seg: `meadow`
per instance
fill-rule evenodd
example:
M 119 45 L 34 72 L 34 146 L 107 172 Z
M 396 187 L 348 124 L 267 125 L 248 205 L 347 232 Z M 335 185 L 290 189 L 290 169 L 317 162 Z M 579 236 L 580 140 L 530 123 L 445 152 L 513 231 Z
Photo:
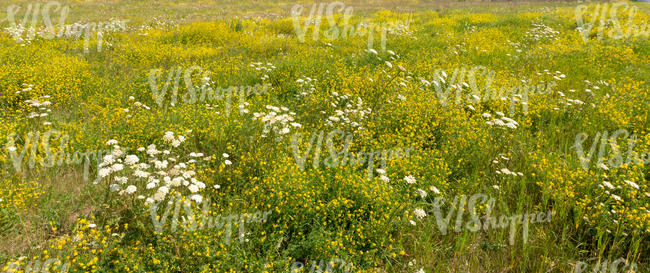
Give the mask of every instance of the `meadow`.
M 74 0 L 48 1 L 7 0 L 0 2 L 0 240 L 0 272 L 218 272 L 650 272 L 650 41 L 650 4 L 639 2 L 509 2 L 361 1 L 339 2 L 269 1 Z

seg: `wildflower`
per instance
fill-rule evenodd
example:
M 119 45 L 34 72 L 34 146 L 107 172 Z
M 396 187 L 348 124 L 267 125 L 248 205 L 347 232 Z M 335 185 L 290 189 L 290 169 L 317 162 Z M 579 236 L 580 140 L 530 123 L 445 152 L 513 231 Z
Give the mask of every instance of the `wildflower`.
M 202 196 L 197 194 L 193 194 L 190 198 L 190 199 L 196 201 L 194 202 L 201 203 L 202 201 Z
M 133 185 L 129 185 L 124 191 L 125 193 L 130 194 L 134 193 L 137 189 L 137 187 Z
M 98 171 L 98 175 L 103 178 L 109 175 L 110 175 L 111 171 L 111 169 L 109 168 L 102 168 Z
M 415 215 L 419 218 L 421 219 L 425 217 L 426 216 L 426 212 L 422 209 L 420 208 L 416 208 L 414 211 Z
M 225 160 L 224 162 L 226 165 L 230 165 L 233 163 L 229 160 Z
M 427 192 L 421 189 L 417 189 L 418 193 L 421 197 L 423 199 L 427 197 Z
M 434 186 L 430 186 L 430 188 L 429 188 L 432 192 L 436 194 L 440 194 L 441 192 Z
M 127 155 L 124 160 L 125 164 L 129 165 L 133 165 L 137 163 L 139 160 L 139 158 L 135 155 Z
M 405 177 L 404 176 L 404 181 L 405 179 L 406 183 L 411 184 L 415 184 L 416 182 L 416 181 L 415 177 L 414 177 L 410 175 Z
M 123 170 L 124 166 L 123 165 L 118 163 L 119 164 L 116 164 L 111 167 L 113 172 L 115 172 Z
M 163 140 L 167 142 L 170 142 L 174 140 L 174 137 L 173 132 L 168 131 L 167 133 L 166 131 L 163 137 Z
M 639 188 L 638 184 L 635 183 L 631 181 L 627 180 L 623 181 L 633 188 L 638 190 Z

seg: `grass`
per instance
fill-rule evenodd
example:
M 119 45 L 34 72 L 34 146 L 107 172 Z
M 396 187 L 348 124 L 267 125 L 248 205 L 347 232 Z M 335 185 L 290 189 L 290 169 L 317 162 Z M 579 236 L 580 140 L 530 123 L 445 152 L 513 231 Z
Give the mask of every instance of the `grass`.
M 609 34 L 599 39 L 597 25 L 583 41 L 575 16 L 576 6 L 586 4 L 592 12 L 600 3 L 548 2 L 482 2 L 356 1 L 350 26 L 395 22 L 386 35 L 386 51 L 380 47 L 380 33 L 375 33 L 372 52 L 366 35 L 327 38 L 328 22 L 324 21 L 316 40 L 311 26 L 301 43 L 290 15 L 294 1 L 60 1 L 71 10 L 65 23 L 128 20 L 127 29 L 104 33 L 100 52 L 96 35 L 90 38 L 85 52 L 83 37 L 36 38 L 28 42 L 16 40 L 9 29 L 0 33 L 0 164 L 0 264 L 19 263 L 22 271 L 31 263 L 55 259 L 70 272 L 288 272 L 297 261 L 309 266 L 342 260 L 359 272 L 537 272 L 592 272 L 595 267 L 621 259 L 641 272 L 648 272 L 650 217 L 650 165 L 625 162 L 627 154 L 650 152 L 648 81 L 650 73 L 648 34 L 614 39 Z M 551 221 L 530 224 L 525 243 L 523 225 L 488 228 L 473 232 L 466 224 L 485 216 L 512 216 L 554 211 Z M 161 216 L 166 208 L 187 220 L 190 214 L 219 216 L 204 228 L 172 231 L 169 221 L 158 234 L 151 214 Z M 381 162 L 338 165 L 346 148 L 355 154 L 411 148 L 409 155 L 388 156 L 381 173 Z M 162 90 L 169 75 L 179 75 L 176 101 L 173 105 L 174 76 L 159 105 L 152 89 Z M 639 8 L 634 24 L 648 26 L 648 3 L 626 2 Z M 20 6 L 19 19 L 32 1 L 13 1 L 0 5 L 0 18 L 5 18 L 8 4 Z M 520 86 L 521 97 L 486 95 L 490 85 L 495 92 Z M 485 200 L 468 208 L 452 201 L 483 193 Z M 271 85 L 268 91 L 241 95 L 242 86 Z M 104 151 L 89 158 L 89 177 L 84 179 L 83 151 Z M 271 212 L 265 221 L 240 220 L 244 214 Z M 523 88 L 542 84 L 550 88 L 524 97 Z M 192 206 L 164 204 L 178 193 Z M 449 232 L 440 232 L 439 223 L 451 210 Z M 136 155 L 148 168 L 127 163 L 126 155 Z M 71 158 L 49 167 L 40 163 L 63 156 Z M 602 142 L 598 137 L 619 131 L 628 133 Z M 29 141 L 28 132 L 40 132 L 41 141 Z M 92 182 L 110 166 L 114 169 L 96 184 Z M 437 217 L 435 206 L 439 197 L 446 199 Z M 26 156 L 14 162 L 12 148 Z M 459 93 L 449 85 L 467 83 Z M 145 171 L 160 181 L 147 180 L 140 171 Z M 586 134 L 582 145 L 575 145 L 579 134 Z M 619 10 L 618 19 L 627 22 L 627 14 Z M 616 28 L 611 23 L 604 26 L 605 34 Z M 593 157 L 580 159 L 579 150 Z M 598 163 L 601 150 L 605 167 Z M 55 132 L 43 143 L 47 131 Z M 197 101 L 189 103 L 194 91 Z

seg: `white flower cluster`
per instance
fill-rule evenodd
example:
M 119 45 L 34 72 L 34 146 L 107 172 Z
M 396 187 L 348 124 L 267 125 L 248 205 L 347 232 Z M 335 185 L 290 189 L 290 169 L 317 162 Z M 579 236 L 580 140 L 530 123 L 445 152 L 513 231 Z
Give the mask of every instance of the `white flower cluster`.
M 110 185 L 110 190 L 121 195 L 128 194 L 134 194 L 138 189 L 138 185 L 148 191 L 150 196 L 139 195 L 138 199 L 146 199 L 146 203 L 150 203 L 163 200 L 172 188 L 181 194 L 188 193 L 180 190 L 184 188 L 189 191 L 190 199 L 198 203 L 202 202 L 203 197 L 198 193 L 207 186 L 195 178 L 196 173 L 190 166 L 205 156 L 201 153 L 190 153 L 187 161 L 182 162 L 172 149 L 178 147 L 187 139 L 183 136 L 175 137 L 173 132 L 166 132 L 162 139 L 171 146 L 169 150 L 158 150 L 155 144 L 151 144 L 147 148 L 141 147 L 137 151 L 144 152 L 148 157 L 147 163 L 141 162 L 137 155 L 124 153 L 117 140 L 110 140 L 105 143 L 113 147 L 111 154 L 105 156 L 99 166 L 99 176 L 103 178 L 112 175 L 115 183 Z
M 23 92 L 27 92 L 32 91 L 33 85 L 34 84 L 29 84 L 23 83 L 23 87 L 22 89 L 15 92 L 15 94 L 19 94 Z
M 387 33 L 392 35 L 405 36 L 415 39 L 418 39 L 413 35 L 415 31 L 410 29 L 410 21 L 403 22 L 401 21 L 395 21 L 397 22 L 392 22 L 387 25 L 389 26 L 385 29 Z
M 272 72 L 272 71 L 277 68 L 271 63 L 268 63 L 264 64 L 260 62 L 254 62 L 250 64 L 250 67 L 255 68 L 255 70 L 261 71 L 265 74 L 261 77 L 262 82 L 269 79 L 268 73 Z
M 31 99 L 33 100 L 27 100 L 24 102 L 30 104 L 28 105 L 34 108 L 34 109 L 27 117 L 28 119 L 41 118 L 47 117 L 51 111 L 52 110 L 48 108 L 52 103 L 48 100 L 42 101 L 42 102 L 36 99 Z M 39 99 L 43 100 L 44 99 L 48 99 L 50 98 L 49 94 L 44 96 L 40 96 Z M 51 125 L 51 122 L 47 121 L 43 121 L 43 125 Z
M 143 108 L 147 110 L 150 110 L 150 107 L 138 101 L 134 101 L 133 105 L 135 108 Z M 126 108 L 122 110 L 127 113 L 131 112 L 131 110 L 130 108 Z M 132 96 L 129 97 L 129 102 L 133 101 L 136 99 Z M 130 118 L 133 116 L 129 114 L 125 117 Z
M 364 108 L 363 100 L 359 97 L 357 97 L 356 101 L 348 95 L 340 95 L 336 92 L 332 92 L 331 96 L 332 100 L 330 103 L 336 110 L 334 110 L 334 114 L 327 118 L 326 123 L 329 126 L 342 125 L 354 129 L 363 130 L 363 122 L 368 115 L 373 111 L 369 108 Z M 341 109 L 337 109 L 335 108 L 343 108 Z
M 283 106 L 279 107 L 268 105 L 265 108 L 271 111 L 268 113 L 263 113 L 257 112 L 253 114 L 253 120 L 259 120 L 265 123 L 263 131 L 262 137 L 266 137 L 269 132 L 274 132 L 280 135 L 286 135 L 291 131 L 290 127 L 299 127 L 303 126 L 300 123 L 294 122 L 296 113 L 290 112 L 288 108 Z
M 77 39 L 85 33 L 87 35 L 91 35 L 91 33 L 100 33 L 105 34 L 127 30 L 126 21 L 112 18 L 109 21 L 97 23 L 85 23 L 77 22 L 70 24 L 63 24 L 58 27 L 58 33 L 52 33 L 53 29 L 42 27 L 34 28 L 33 26 L 29 27 L 26 27 L 19 23 L 14 26 L 5 28 L 5 31 L 13 38 L 15 42 L 23 46 L 32 42 L 37 37 L 41 37 L 45 39 L 50 39 L 55 37 L 60 38 L 70 38 Z
M 22 46 L 29 44 L 33 41 L 35 37 L 36 29 L 33 27 L 26 28 L 21 24 L 17 24 L 14 26 L 5 28 L 5 30 L 14 40 L 14 41 Z
M 496 171 L 497 174 L 506 175 L 510 175 L 515 177 L 519 176 L 523 176 L 524 174 L 520 172 L 515 172 L 503 167 Z M 507 161 L 511 160 L 503 154 L 499 154 L 497 158 L 492 161 L 492 163 L 496 165 L 500 164 L 500 160 Z M 499 189 L 499 185 L 493 185 L 492 187 L 497 190 Z M 495 167 L 498 168 L 500 167 Z
M 505 117 L 505 114 L 501 112 L 496 112 L 496 114 L 501 117 L 500 118 L 496 118 L 486 122 L 486 124 L 492 126 L 496 125 L 502 128 L 505 127 L 512 129 L 517 129 L 519 124 L 511 118 Z M 483 113 L 482 116 L 486 118 L 492 118 L 492 115 L 488 113 Z
M 303 76 L 303 78 L 300 78 L 296 80 L 296 82 L 299 86 L 301 90 L 300 95 L 305 96 L 311 94 L 315 91 L 315 87 L 314 82 L 316 82 L 319 80 Z
M 539 24 L 533 23 L 533 28 L 526 32 L 525 38 L 532 40 L 536 42 L 548 40 L 558 40 L 559 31 L 557 31 L 552 28 L 540 23 Z

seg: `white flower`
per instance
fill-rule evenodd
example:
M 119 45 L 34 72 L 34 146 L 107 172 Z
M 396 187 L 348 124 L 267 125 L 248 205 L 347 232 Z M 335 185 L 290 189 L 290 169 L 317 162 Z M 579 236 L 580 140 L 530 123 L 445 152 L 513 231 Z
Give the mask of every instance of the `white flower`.
M 414 226 L 416 226 L 416 222 L 412 220 L 409 220 L 410 224 Z
M 158 190 L 159 191 L 166 194 L 169 193 L 169 188 L 165 186 L 161 186 Z
M 608 188 L 612 190 L 616 189 L 615 188 L 612 184 L 606 181 L 602 181 L 604 182 L 602 184 Z
M 109 168 L 101 168 L 100 170 L 99 168 L 98 175 L 103 178 L 103 177 L 109 176 L 112 170 Z
M 598 163 L 598 167 L 605 170 L 609 170 L 609 169 L 604 163 L 600 163 L 599 165 Z
M 87 227 L 91 228 L 95 228 L 96 226 L 97 225 L 92 223 L 87 225 L 89 226 Z
M 195 194 L 191 196 L 190 199 L 196 201 L 197 203 L 201 203 L 203 198 L 202 197 L 201 195 Z
M 109 140 L 106 142 L 107 143 L 105 144 L 110 146 L 118 144 L 118 141 L 113 139 Z
M 611 197 L 617 201 L 622 201 L 622 200 L 619 196 L 612 194 L 611 193 Z
M 417 189 L 418 193 L 423 199 L 427 197 L 427 192 L 421 189 Z
M 386 173 L 385 170 L 378 168 L 380 169 L 376 169 L 376 171 L 378 174 L 382 174 L 382 175 Z
M 497 185 L 492 185 L 492 189 L 493 188 L 497 190 L 498 190 L 501 188 Z
M 421 268 L 415 273 L 425 273 L 425 272 L 423 268 Z
M 219 189 L 221 186 L 217 184 L 216 184 L 212 187 L 215 189 Z
M 128 165 L 132 165 L 138 162 L 139 160 L 139 158 L 135 155 L 127 155 L 125 158 L 124 162 Z
M 124 169 L 124 166 L 123 165 L 118 163 L 119 164 L 116 164 L 111 167 L 113 172 L 115 172 L 120 171 Z
M 177 147 L 180 146 L 181 142 L 178 140 L 173 140 L 171 144 L 173 147 Z
M 411 184 L 415 184 L 416 182 L 416 181 L 415 177 L 414 177 L 410 175 L 405 177 L 404 176 L 404 181 L 405 179 L 406 183 Z
M 385 60 L 385 64 L 390 68 L 394 67 L 393 66 L 390 62 L 386 61 Z
M 193 184 L 189 186 L 188 189 L 193 193 L 198 192 L 196 191 L 200 191 L 199 190 L 198 186 L 197 186 Z
M 381 175 L 380 178 L 381 181 L 387 183 L 390 181 L 389 177 L 385 176 L 386 175 Z
M 114 180 L 122 184 L 126 183 L 128 180 L 128 178 L 126 177 L 118 177 L 120 176 L 116 177 L 115 176 Z
M 154 194 L 153 199 L 156 201 L 162 201 L 164 198 L 166 194 L 160 191 L 158 191 Z
M 114 157 L 112 154 L 110 154 L 103 157 L 103 162 L 107 164 L 111 164 L 114 163 L 115 158 Z
M 230 155 L 226 153 L 224 153 L 221 155 L 225 158 L 228 158 Z
M 14 152 L 18 149 L 16 147 L 12 146 L 8 147 L 7 150 L 11 152 Z
M 174 140 L 174 137 L 173 132 L 168 131 L 164 133 L 163 140 L 167 142 L 170 142 Z
M 423 209 L 417 208 L 414 211 L 415 215 L 419 218 L 421 219 L 425 217 L 427 215 L 425 211 Z
M 631 181 L 627 180 L 623 181 L 628 184 L 630 186 L 638 190 L 639 188 L 638 184 L 635 183 Z
M 117 158 L 121 157 L 123 153 L 119 148 L 118 146 L 118 148 L 112 151 L 112 155 L 116 158 Z
M 137 170 L 134 172 L 134 176 L 142 178 L 147 178 L 150 174 L 148 172 L 140 171 L 142 170 Z
M 157 160 L 155 161 L 154 162 L 154 167 L 157 169 L 162 169 L 167 168 L 168 164 L 168 161 L 166 160 L 162 161 L 162 162 Z
M 224 162 L 226 165 L 230 165 L 233 163 L 229 160 L 225 160 Z
M 129 185 L 124 191 L 128 194 L 130 194 L 134 193 L 137 189 L 137 187 L 133 185 Z
M 429 188 L 432 192 L 436 194 L 440 194 L 441 192 L 434 186 L 430 186 L 430 188 Z

